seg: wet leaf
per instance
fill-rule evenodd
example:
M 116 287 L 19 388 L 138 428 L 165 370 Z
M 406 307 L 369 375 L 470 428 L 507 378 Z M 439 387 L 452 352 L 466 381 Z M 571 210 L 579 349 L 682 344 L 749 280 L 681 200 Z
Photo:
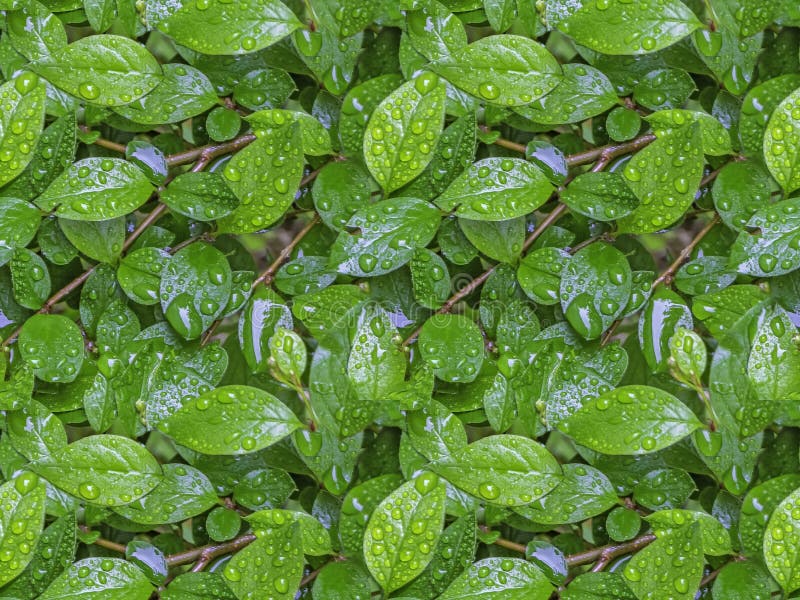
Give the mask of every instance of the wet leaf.
M 69 597 L 90 600 L 146 600 L 155 589 L 141 570 L 129 562 L 118 558 L 106 558 L 97 557 L 82 559 L 71 566 L 48 587 L 40 597 L 44 600 L 54 600 Z M 78 583 L 73 585 L 73 581 Z
M 73 321 L 61 315 L 49 315 L 39 314 L 27 320 L 20 333 L 19 347 L 23 358 L 34 370 L 36 377 L 44 381 L 57 382 L 71 382 L 77 377 L 84 359 L 84 341 L 79 328 Z
M 770 172 L 783 189 L 788 193 L 800 188 L 800 173 L 796 172 L 800 147 L 800 139 L 798 131 L 800 124 L 794 114 L 800 111 L 800 90 L 795 90 L 778 104 L 771 116 L 764 134 L 764 157 L 766 165 Z
M 288 408 L 272 395 L 260 389 L 239 385 L 232 385 L 219 388 L 186 402 L 176 413 L 159 423 L 158 428 L 181 444 L 204 454 L 219 455 L 240 454 L 254 452 L 278 442 L 300 426 L 300 422 Z
M 796 270 L 800 265 L 800 239 L 797 232 L 800 227 L 800 216 L 797 216 L 798 198 L 784 200 L 757 210 L 748 221 L 745 229 L 740 233 L 731 249 L 729 265 L 740 273 L 763 277 L 774 277 Z
M 217 0 L 209 0 L 199 3 L 186 1 L 177 6 L 165 3 L 163 16 L 155 24 L 158 29 L 172 38 L 181 45 L 204 54 L 219 55 L 245 54 L 258 51 L 277 42 L 302 25 L 291 10 L 278 0 L 259 2 L 252 0 L 232 6 Z
M 702 561 L 698 560 L 702 553 L 700 525 L 695 523 L 671 531 L 635 554 L 625 567 L 623 573 L 626 583 L 638 598 L 653 598 L 670 597 L 676 600 L 689 600 L 694 597 L 702 575 Z
M 451 83 L 475 97 L 488 102 L 505 106 L 528 104 L 552 91 L 561 81 L 561 68 L 555 59 L 545 47 L 529 39 L 514 35 L 497 35 L 481 39 L 447 56 L 440 58 L 431 64 L 430 68 Z
M 692 412 L 674 396 L 660 389 L 641 385 L 632 385 L 619 388 L 588 401 L 575 413 L 559 424 L 559 429 L 581 444 L 604 454 L 643 454 L 653 452 L 671 445 L 687 436 L 701 425 Z
M 800 588 L 800 577 L 797 572 L 797 555 L 800 548 L 799 544 L 797 519 L 794 515 L 800 506 L 800 490 L 795 490 L 779 503 L 770 517 L 764 535 L 763 553 L 766 565 L 772 575 L 782 588 L 788 593 Z
M 35 155 L 33 149 L 42 132 L 44 124 L 45 96 L 45 87 L 38 77 L 32 73 L 25 71 L 0 86 L 0 97 L 3 103 L 3 110 L 0 119 L 0 157 L 0 187 L 6 184 L 21 174 Z
M 89 103 L 106 106 L 111 106 L 128 104 L 152 91 L 162 81 L 162 70 L 154 56 L 141 45 L 130 39 L 115 35 L 96 35 L 80 39 L 54 53 L 42 57 L 30 64 L 30 68 L 49 82 L 73 96 Z
M 693 201 L 702 175 L 702 141 L 699 123 L 695 123 L 667 133 L 636 154 L 625 166 L 623 174 L 627 184 L 641 203 L 633 212 L 619 221 L 619 227 L 622 232 L 645 233 L 659 230 L 671 225 L 680 218 Z
M 612 221 L 630 214 L 639 205 L 639 201 L 627 185 L 624 178 L 616 173 L 599 172 L 582 174 L 575 178 L 561 195 L 561 201 L 574 211 L 592 219 L 600 221 Z
M 331 249 L 329 266 L 344 274 L 365 277 L 374 277 L 394 271 L 410 261 L 416 248 L 426 246 L 433 238 L 439 225 L 440 216 L 437 210 L 426 202 L 412 198 L 392 198 L 358 210 L 348 221 L 347 227 L 354 232 L 342 231 Z
M 0 519 L 0 555 L 8 558 L 0 564 L 0 585 L 4 585 L 20 575 L 34 556 L 31 550 L 36 547 L 36 543 L 40 538 L 44 524 L 45 504 L 45 487 L 42 481 L 34 474 L 28 471 L 24 471 L 0 486 L 0 497 L 3 503 L 3 510 Z
M 553 587 L 540 569 L 528 562 L 517 558 L 504 558 L 497 557 L 482 559 L 471 566 L 450 585 L 439 598 L 443 600 L 469 599 L 494 600 L 545 600 L 550 597 Z
M 405 483 L 387 496 L 374 510 L 367 525 L 364 540 L 364 556 L 366 564 L 372 575 L 387 593 L 403 586 L 421 573 L 433 557 L 432 553 L 441 534 L 444 522 L 445 488 L 436 475 L 424 471 L 413 480 Z
M 602 53 L 616 55 L 633 55 L 654 52 L 677 42 L 702 25 L 689 8 L 677 0 L 670 0 L 659 3 L 655 0 L 647 0 L 632 6 L 620 0 L 602 0 L 598 3 L 582 3 L 567 9 L 567 14 L 556 23 L 557 28 L 580 44 Z
M 445 314 L 439 318 L 426 321 L 420 333 L 418 344 L 423 358 L 434 370 L 434 374 L 443 381 L 456 382 L 469 382 L 477 377 L 484 358 L 483 337 L 477 325 L 464 316 Z
M 505 506 L 529 504 L 553 490 L 562 479 L 560 467 L 551 454 L 540 444 L 524 437 L 513 435 L 497 435 L 483 438 L 448 456 L 431 463 L 430 468 L 454 485 L 484 501 Z
M 527 161 L 511 158 L 486 158 L 475 163 L 460 175 L 435 201 L 441 209 L 466 219 L 489 221 L 504 221 L 530 213 L 543 204 L 548 198 L 553 188 L 541 170 Z
M 31 463 L 30 467 L 44 479 L 75 497 L 89 503 L 105 506 L 124 505 L 144 496 L 154 489 L 162 479 L 161 468 L 154 457 L 141 445 L 127 438 L 114 435 L 95 435 L 80 439 L 52 454 Z
M 600 336 L 623 311 L 627 300 L 631 292 L 631 269 L 624 255 L 614 247 L 601 243 L 594 243 L 580 250 L 568 260 L 562 274 L 560 285 L 560 296 L 561 306 L 567 320 L 579 335 L 587 339 L 594 339 Z M 597 290 L 603 290 L 599 295 Z
M 200 336 L 222 312 L 231 292 L 231 269 L 224 255 L 212 246 L 196 242 L 180 250 L 167 262 L 161 277 L 159 294 L 162 309 L 167 320 L 179 335 L 187 339 L 193 339 Z

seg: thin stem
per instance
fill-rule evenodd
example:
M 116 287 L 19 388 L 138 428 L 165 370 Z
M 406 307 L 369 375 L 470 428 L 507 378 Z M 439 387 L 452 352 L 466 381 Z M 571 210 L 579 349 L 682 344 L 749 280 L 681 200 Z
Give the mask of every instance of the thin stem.
M 120 144 L 106 139 L 99 137 L 91 143 L 93 144 L 106 149 L 123 154 L 127 153 L 126 152 L 126 145 Z M 92 133 L 91 129 L 86 126 L 82 125 L 78 128 L 84 133 Z
M 655 540 L 656 536 L 652 534 L 645 534 L 630 541 L 618 544 L 613 544 L 570 555 L 566 557 L 567 565 L 571 567 L 593 563 L 596 561 L 605 559 L 607 563 L 619 556 L 633 553 L 645 547 Z
M 248 145 L 253 142 L 257 137 L 253 134 L 249 133 L 238 137 L 230 141 L 218 144 L 213 144 L 170 155 L 166 157 L 167 164 L 171 167 L 191 163 L 201 158 L 201 156 L 206 156 L 209 161 L 216 157 L 235 152 Z
M 125 555 L 127 546 L 99 537 L 91 543 L 91 544 Z M 87 534 L 92 532 L 90 528 L 84 525 L 80 525 L 79 528 L 83 533 Z
M 262 283 L 266 286 L 270 286 L 277 272 L 286 260 L 289 258 L 296 247 L 302 240 L 321 220 L 318 214 L 314 214 L 313 218 L 309 222 L 303 229 L 298 232 L 288 245 L 283 248 L 276 259 L 253 282 L 251 286 L 251 290 L 255 288 Z M 211 323 L 203 336 L 201 342 L 201 346 L 206 346 L 211 340 L 222 320 L 217 319 Z M 311 181 L 320 170 L 311 173 L 300 183 L 301 187 Z
M 169 567 L 192 563 L 199 560 L 205 560 L 206 564 L 215 558 L 223 555 L 233 553 L 245 547 L 254 541 L 257 537 L 253 534 L 249 533 L 238 537 L 230 541 L 218 544 L 213 544 L 170 555 L 165 558 Z
M 283 248 L 275 260 L 270 264 L 268 268 L 259 275 L 253 282 L 252 287 L 254 288 L 262 283 L 267 286 L 271 285 L 277 272 L 283 264 L 289 258 L 296 247 L 314 226 L 315 226 L 322 220 L 316 213 L 306 226 L 296 234 L 294 238 Z
M 659 285 L 663 284 L 670 285 L 680 267 L 686 262 L 696 247 L 703 239 L 721 220 L 717 213 L 709 222 L 692 240 L 689 244 L 682 249 L 678 256 L 670 265 L 652 284 L 651 289 L 655 289 Z

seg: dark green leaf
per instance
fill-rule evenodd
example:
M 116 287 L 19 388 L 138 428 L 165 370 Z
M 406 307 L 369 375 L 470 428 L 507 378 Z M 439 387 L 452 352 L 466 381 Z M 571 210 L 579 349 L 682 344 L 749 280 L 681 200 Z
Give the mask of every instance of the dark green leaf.
M 105 558 L 97 557 L 83 559 L 72 565 L 53 582 L 39 598 L 43 600 L 61 600 L 65 598 L 73 598 L 83 600 L 147 600 L 154 589 L 142 571 L 129 562 L 118 558 Z

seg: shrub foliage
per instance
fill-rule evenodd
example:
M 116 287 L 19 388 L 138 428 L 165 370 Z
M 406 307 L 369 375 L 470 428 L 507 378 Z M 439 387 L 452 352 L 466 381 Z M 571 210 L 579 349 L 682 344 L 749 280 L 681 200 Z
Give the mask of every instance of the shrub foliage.
M 285 600 L 294 599 L 674 600 L 795 598 L 800 584 L 800 12 L 792 0 L 0 0 L 0 480 L 0 597 L 9 600 Z

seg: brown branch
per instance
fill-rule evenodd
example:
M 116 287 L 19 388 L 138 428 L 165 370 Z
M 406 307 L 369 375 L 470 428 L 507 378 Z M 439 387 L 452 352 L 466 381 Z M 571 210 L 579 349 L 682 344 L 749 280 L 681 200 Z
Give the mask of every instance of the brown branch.
M 169 167 L 191 163 L 205 156 L 209 161 L 216 157 L 235 152 L 243 148 L 253 142 L 256 138 L 255 134 L 249 133 L 238 137 L 230 141 L 218 144 L 212 144 L 196 148 L 186 151 L 170 155 L 165 158 Z
M 677 257 L 664 272 L 661 273 L 651 286 L 651 290 L 662 284 L 670 285 L 676 274 L 679 269 L 690 256 L 696 247 L 702 240 L 721 220 L 718 214 L 715 214 L 706 226 L 699 232 L 695 236 L 690 243 L 683 248 Z
M 171 567 L 196 562 L 194 561 L 205 560 L 206 564 L 217 557 L 235 552 L 245 547 L 254 541 L 256 537 L 253 533 L 248 533 L 227 542 L 217 544 L 213 544 L 170 555 L 166 557 L 167 564 Z
M 127 546 L 99 537 L 91 543 L 91 544 L 125 555 Z M 92 533 L 92 530 L 88 527 L 84 525 L 79 525 L 79 529 L 85 534 Z
M 609 545 L 566 556 L 567 565 L 571 567 L 592 563 L 602 560 L 609 562 L 617 557 L 636 552 L 648 545 L 656 539 L 656 536 L 652 534 L 645 534 L 630 541 L 622 543 Z
M 126 154 L 126 145 L 121 144 L 99 137 L 91 143 L 95 145 L 122 154 Z M 80 125 L 79 128 L 83 133 L 87 134 L 92 133 L 92 130 L 88 127 L 84 125 Z

